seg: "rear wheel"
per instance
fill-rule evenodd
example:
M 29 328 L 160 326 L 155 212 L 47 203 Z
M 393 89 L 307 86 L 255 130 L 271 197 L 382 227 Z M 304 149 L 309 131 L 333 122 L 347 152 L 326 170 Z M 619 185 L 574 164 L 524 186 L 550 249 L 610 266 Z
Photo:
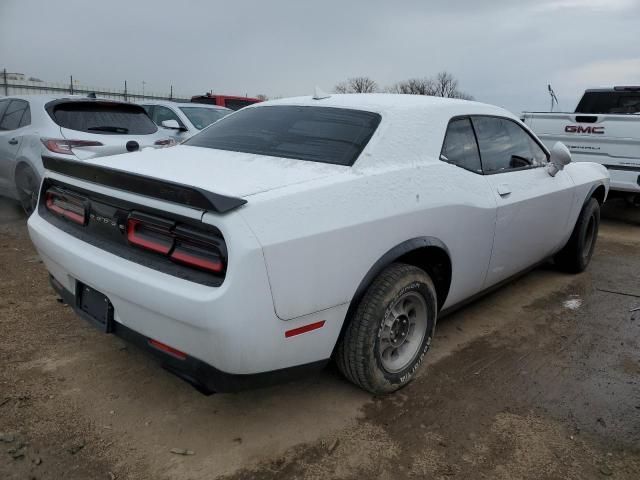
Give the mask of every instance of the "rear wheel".
M 39 178 L 32 168 L 24 164 L 22 164 L 17 168 L 15 180 L 18 194 L 18 198 L 25 213 L 29 216 L 34 212 L 37 203 L 38 197 Z
M 348 326 L 336 352 L 338 367 L 347 378 L 364 389 L 377 394 L 395 391 L 410 382 L 429 348 L 435 327 L 437 311 L 436 292 L 432 281 L 427 273 L 414 266 L 397 263 L 389 266 L 375 279 L 365 294 Z
M 563 249 L 554 258 L 556 264 L 563 270 L 573 273 L 578 273 L 584 271 L 588 265 L 592 257 L 596 242 L 599 228 L 600 216 L 600 205 L 596 199 L 591 198 L 583 208 L 569 240 Z

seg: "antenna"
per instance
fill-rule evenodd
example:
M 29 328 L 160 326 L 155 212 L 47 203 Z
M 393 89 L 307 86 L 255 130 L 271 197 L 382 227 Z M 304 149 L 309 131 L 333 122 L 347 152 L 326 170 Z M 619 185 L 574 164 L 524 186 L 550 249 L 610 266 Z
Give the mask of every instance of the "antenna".
M 325 92 L 317 86 L 316 85 L 313 97 L 314 100 L 318 100 L 325 99 L 331 97 L 331 95 Z
M 558 100 L 556 95 L 550 84 L 548 84 L 548 91 L 551 98 L 551 110 L 549 111 L 553 112 L 554 107 L 554 103 L 557 107 L 558 103 Z

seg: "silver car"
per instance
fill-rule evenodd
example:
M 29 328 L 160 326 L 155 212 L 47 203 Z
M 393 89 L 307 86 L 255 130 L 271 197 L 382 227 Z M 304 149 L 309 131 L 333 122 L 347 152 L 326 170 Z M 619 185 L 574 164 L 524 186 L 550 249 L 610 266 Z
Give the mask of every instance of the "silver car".
M 204 128 L 233 112 L 233 110 L 223 107 L 212 105 L 188 103 L 180 103 L 169 101 L 146 101 L 140 103 L 157 125 L 168 129 L 170 135 L 179 143 L 194 135 Z
M 0 195 L 18 199 L 26 212 L 31 213 L 37 201 L 39 185 L 44 171 L 42 160 L 43 156 L 77 160 L 85 160 L 96 157 L 136 151 L 146 147 L 160 148 L 176 144 L 166 130 L 159 130 L 140 105 L 124 102 L 76 96 L 27 95 L 0 98 Z

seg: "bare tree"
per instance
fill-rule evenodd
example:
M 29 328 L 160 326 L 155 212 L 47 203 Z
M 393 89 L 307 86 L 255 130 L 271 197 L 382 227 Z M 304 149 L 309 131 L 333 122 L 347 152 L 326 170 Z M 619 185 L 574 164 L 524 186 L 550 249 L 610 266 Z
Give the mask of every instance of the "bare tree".
M 433 78 L 424 77 L 422 78 L 415 78 L 402 81 L 396 83 L 387 89 L 388 92 L 393 93 L 434 96 L 472 100 L 472 96 L 458 89 L 458 80 L 450 73 L 445 71 L 439 73 Z
M 267 95 L 263 94 L 258 94 L 254 97 L 262 101 L 266 101 L 270 99 L 269 98 Z
M 448 98 L 455 98 L 469 100 L 473 100 L 472 96 L 458 89 L 458 80 L 451 74 L 445 71 L 444 71 L 437 74 L 434 80 L 434 95 L 436 96 Z
M 390 93 L 408 94 L 421 95 L 435 95 L 435 85 L 433 80 L 426 77 L 423 78 L 415 78 L 402 81 L 396 83 L 386 90 Z
M 350 78 L 346 81 L 340 83 L 335 86 L 334 89 L 336 93 L 372 93 L 376 91 L 378 87 L 376 82 L 372 79 L 368 77 L 364 76 L 354 77 Z

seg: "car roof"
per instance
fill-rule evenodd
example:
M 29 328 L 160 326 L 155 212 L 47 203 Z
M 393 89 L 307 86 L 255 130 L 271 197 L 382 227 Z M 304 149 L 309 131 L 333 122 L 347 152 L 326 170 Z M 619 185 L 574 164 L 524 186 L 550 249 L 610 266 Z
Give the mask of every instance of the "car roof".
M 179 102 L 168 100 L 146 100 L 137 102 L 141 105 L 158 105 L 165 106 L 186 107 L 190 107 L 207 108 L 215 110 L 231 110 L 227 108 L 220 106 L 208 104 L 204 104 L 192 102 Z
M 640 91 L 640 86 L 616 86 L 614 87 L 592 88 L 585 90 L 585 93 L 592 93 L 597 92 L 601 93 L 624 92 L 636 92 Z
M 382 114 L 413 111 L 417 109 L 428 110 L 433 114 L 439 113 L 445 116 L 456 115 L 483 114 L 514 117 L 511 113 L 499 107 L 474 101 L 419 95 L 380 93 L 363 94 L 332 94 L 320 99 L 316 99 L 311 96 L 294 97 L 257 103 L 244 108 L 261 108 L 267 106 L 280 105 L 325 106 L 363 110 Z
M 287 105 L 296 106 L 310 106 L 344 108 L 367 111 L 380 114 L 382 119 L 374 135 L 361 155 L 365 161 L 358 160 L 354 166 L 355 169 L 386 168 L 422 164 L 426 162 L 438 162 L 446 130 L 451 119 L 458 116 L 483 115 L 509 118 L 522 125 L 518 118 L 511 113 L 499 107 L 478 102 L 429 96 L 397 94 L 332 94 L 320 99 L 309 96 L 288 98 L 263 102 L 247 106 L 243 110 Z
M 13 95 L 5 97 L 0 97 L 0 100 L 5 99 L 18 99 L 28 101 L 33 106 L 41 106 L 43 107 L 47 104 L 53 101 L 66 101 L 73 102 L 77 101 L 90 102 L 105 102 L 127 104 L 132 104 L 132 102 L 126 102 L 122 100 L 118 100 L 98 97 L 96 98 L 89 97 L 85 95 L 62 95 L 40 94 L 35 94 L 31 95 Z

